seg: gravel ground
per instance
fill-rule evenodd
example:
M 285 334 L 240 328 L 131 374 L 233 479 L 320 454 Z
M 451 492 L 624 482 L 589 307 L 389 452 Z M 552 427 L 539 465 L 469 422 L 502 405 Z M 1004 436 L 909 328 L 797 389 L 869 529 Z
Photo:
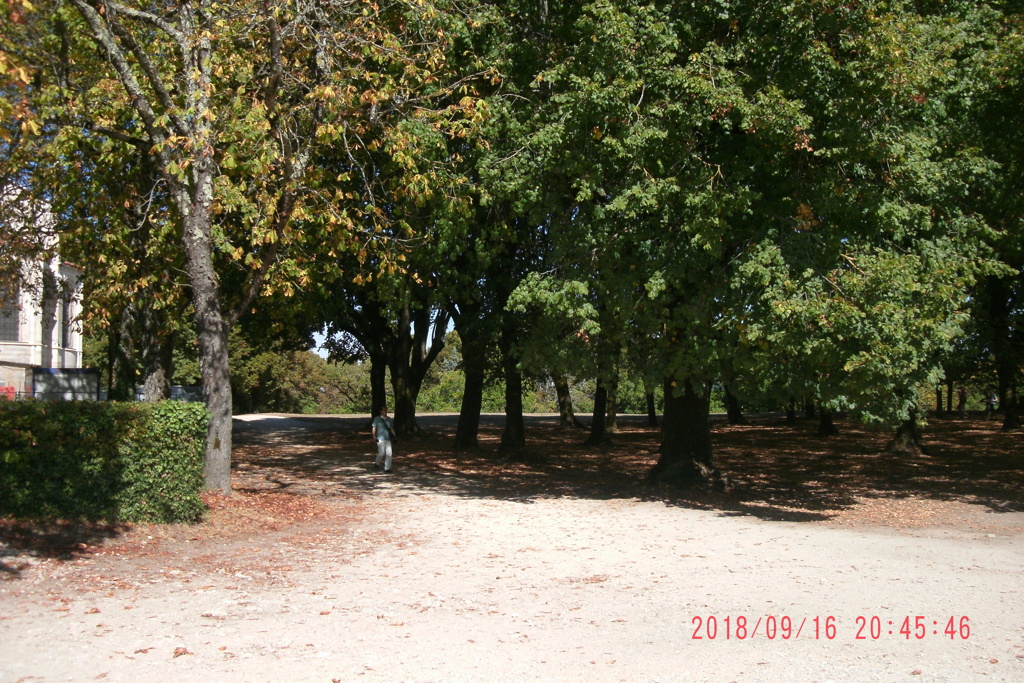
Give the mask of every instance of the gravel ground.
M 331 477 L 307 480 L 304 502 L 279 490 L 263 497 L 250 491 L 214 514 L 214 533 L 201 527 L 138 527 L 83 541 L 81 551 L 59 559 L 0 545 L 0 681 L 119 680 L 352 681 L 1024 681 L 1024 513 L 1008 512 L 982 527 L 969 523 L 900 530 L 775 521 L 636 498 L 490 495 L 460 483 L 458 473 L 436 474 L 428 481 L 399 465 L 390 477 L 369 470 L 368 449 L 355 448 Z M 302 427 L 298 420 L 253 418 L 240 425 L 250 436 Z M 968 506 L 949 502 L 948 519 Z

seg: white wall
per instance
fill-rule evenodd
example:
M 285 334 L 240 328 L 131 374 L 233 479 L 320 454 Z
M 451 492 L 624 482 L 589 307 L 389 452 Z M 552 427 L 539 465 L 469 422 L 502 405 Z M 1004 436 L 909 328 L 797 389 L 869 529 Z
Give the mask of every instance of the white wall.
M 0 385 L 13 386 L 17 392 L 31 391 L 31 367 L 62 368 L 82 368 L 82 339 L 80 322 L 75 321 L 81 310 L 80 300 L 81 294 L 80 273 L 78 269 L 55 259 L 49 263 L 26 266 L 23 285 L 18 294 L 19 316 L 18 341 L 0 341 Z M 66 323 L 61 318 L 66 314 L 68 319 Z M 62 305 L 66 298 L 67 306 Z M 65 323 L 68 327 L 65 335 Z

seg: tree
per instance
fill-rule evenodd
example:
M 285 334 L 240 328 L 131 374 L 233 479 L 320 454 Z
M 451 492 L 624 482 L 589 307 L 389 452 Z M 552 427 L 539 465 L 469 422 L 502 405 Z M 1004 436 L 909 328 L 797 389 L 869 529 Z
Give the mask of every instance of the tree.
M 442 269 L 441 288 L 462 341 L 466 383 L 456 439 L 456 448 L 475 448 L 484 391 L 484 380 L 490 368 L 501 372 L 506 419 L 500 450 L 513 457 L 520 455 L 526 444 L 522 400 L 524 354 L 534 327 L 528 319 L 509 309 L 512 293 L 525 274 L 540 266 L 548 227 L 547 206 L 537 207 L 538 192 L 533 187 L 524 195 L 529 170 L 504 163 L 517 157 L 529 140 L 535 103 L 546 95 L 531 87 L 538 69 L 558 47 L 558 35 L 567 16 L 575 10 L 574 3 L 482 2 L 478 8 L 479 23 L 472 33 L 471 49 L 466 51 L 488 66 L 493 77 L 480 84 L 479 91 L 486 112 L 469 144 L 460 145 L 455 152 L 463 161 L 473 185 L 473 209 L 459 220 L 447 222 L 436 243 Z
M 710 380 L 714 375 L 715 319 L 727 281 L 713 271 L 716 261 L 732 262 L 731 251 L 722 242 L 727 212 L 738 211 L 743 191 L 717 185 L 718 154 L 735 150 L 716 150 L 718 119 L 729 104 L 744 100 L 711 47 L 707 55 L 690 55 L 701 39 L 691 37 L 688 23 L 714 28 L 714 20 L 698 8 L 673 12 L 637 3 L 594 2 L 584 5 L 559 61 L 537 77 L 538 87 L 550 89 L 549 106 L 539 115 L 532 147 L 546 153 L 537 163 L 565 177 L 562 205 L 550 207 L 552 215 L 566 217 L 552 233 L 555 243 L 552 264 L 531 298 L 569 287 L 582 287 L 581 303 L 591 312 L 583 315 L 594 324 L 590 357 L 598 377 L 607 383 L 614 375 L 612 360 L 627 339 L 630 355 L 651 360 L 644 366 L 669 381 L 664 424 L 663 459 L 698 460 L 713 471 L 709 439 L 675 438 L 680 425 L 689 424 L 706 431 Z M 654 474 L 674 478 L 663 465 Z
M 357 218 L 368 238 L 347 256 L 333 251 L 320 257 L 320 296 L 324 302 L 322 321 L 331 337 L 347 335 L 357 341 L 371 361 L 375 412 L 384 402 L 385 371 L 389 369 L 395 398 L 395 427 L 400 435 L 418 432 L 415 414 L 417 395 L 428 368 L 443 348 L 452 312 L 443 289 L 449 268 L 443 261 L 451 246 L 445 247 L 471 210 L 470 187 L 463 158 L 487 109 L 476 96 L 477 86 L 489 74 L 465 45 L 477 21 L 472 5 L 447 14 L 434 13 L 429 23 L 430 35 L 445 36 L 436 40 L 420 81 L 408 80 L 386 108 L 374 109 L 373 124 L 316 159 L 334 174 L 330 184 L 340 196 L 359 199 L 363 207 Z
M 132 146 L 150 158 L 173 208 L 192 297 L 206 401 L 212 415 L 207 443 L 206 486 L 227 491 L 231 440 L 231 404 L 228 377 L 227 331 L 271 283 L 286 293 L 307 285 L 310 249 L 299 249 L 303 242 L 325 252 L 352 248 L 364 224 L 347 212 L 362 213 L 365 206 L 326 185 L 311 162 L 318 149 L 331 145 L 341 146 L 377 124 L 378 113 L 403 98 L 410 85 L 429 81 L 438 64 L 431 61 L 438 36 L 427 27 L 437 13 L 431 4 L 399 2 L 364 7 L 349 3 L 287 7 L 255 2 L 227 6 L 210 0 L 194 0 L 163 8 L 103 1 L 71 0 L 72 11 L 57 5 L 52 12 L 59 76 L 52 83 L 53 122 Z M 90 53 L 93 42 L 104 55 L 104 74 L 78 73 L 73 57 Z M 79 79 L 91 79 L 96 87 L 80 86 Z M 296 219 L 304 222 L 301 233 L 292 228 Z M 396 28 L 407 31 L 404 37 L 391 32 Z
M 209 0 L 182 3 L 165 11 L 116 3 L 71 0 L 78 17 L 55 7 L 53 28 L 62 44 L 61 78 L 52 83 L 62 108 L 62 121 L 133 146 L 150 159 L 176 211 L 198 329 L 204 393 L 211 418 L 207 443 L 205 475 L 208 488 L 230 491 L 231 402 L 228 376 L 227 329 L 258 293 L 273 262 L 298 198 L 297 181 L 303 178 L 321 107 L 303 102 L 282 116 L 289 94 L 296 105 L 295 91 L 284 93 L 281 16 L 260 7 L 247 7 L 245 14 L 227 10 Z M 252 268 L 238 307 L 225 313 L 214 254 L 222 245 L 215 216 L 225 196 L 222 168 L 237 165 L 231 150 L 232 109 L 242 110 L 242 98 L 237 89 L 246 81 L 256 91 L 254 115 L 246 123 L 252 125 L 261 114 L 272 144 L 258 144 L 284 170 L 277 185 L 262 192 L 260 200 L 270 200 L 271 214 L 252 226 L 273 237 L 273 245 L 259 253 L 259 265 Z M 89 48 L 73 39 L 83 32 L 103 52 L 110 77 L 121 86 L 123 98 L 115 96 L 104 102 L 88 97 L 77 87 L 71 54 Z M 246 77 L 242 56 L 227 47 L 243 29 L 252 39 L 259 57 Z M 289 126 L 303 123 L 314 128 L 293 148 Z M 311 78 L 299 78 L 301 98 L 323 79 L 314 71 Z M 251 12 L 257 17 L 252 24 L 243 19 Z
M 416 280 L 419 274 L 396 272 L 356 276 L 359 282 L 338 281 L 329 289 L 331 302 L 318 307 L 318 315 L 323 316 L 332 358 L 342 360 L 364 354 L 370 360 L 372 405 L 377 411 L 386 404 L 385 393 L 386 371 L 390 371 L 394 403 L 394 425 L 399 436 L 420 432 L 416 420 L 416 401 L 429 368 L 444 348 L 444 337 L 447 332 L 450 314 L 433 301 L 431 288 Z M 359 348 L 349 349 L 348 342 L 354 340 Z
M 60 218 L 62 255 L 73 263 L 90 264 L 83 272 L 83 323 L 89 323 L 94 334 L 103 328 L 108 339 L 109 395 L 112 399 L 131 400 L 140 382 L 148 402 L 170 398 L 175 342 L 185 324 L 189 304 L 181 250 L 175 247 L 173 211 L 149 157 L 135 148 L 100 138 L 90 139 L 61 131 L 41 151 L 42 162 L 33 182 L 51 187 L 60 186 L 60 178 L 88 177 L 91 182 L 65 184 L 62 191 L 53 195 L 54 211 Z
M 1024 203 L 1019 189 L 1024 178 L 1024 139 L 1019 103 L 1024 87 L 1020 74 L 1024 61 L 1024 15 L 1013 3 L 993 3 L 992 8 L 974 8 L 966 15 L 981 25 L 989 41 L 973 56 L 964 95 L 950 112 L 956 122 L 956 135 L 982 148 L 999 166 L 992 176 L 974 184 L 971 195 L 973 208 L 982 213 L 995 231 L 990 240 L 995 256 L 1007 268 L 988 274 L 976 289 L 973 308 L 978 340 L 994 361 L 997 390 L 1004 415 L 1003 429 L 1018 429 L 1021 425 L 1021 406 L 1017 388 L 1024 368 L 1024 267 Z
M 445 276 L 445 292 L 448 309 L 460 340 L 464 383 L 454 446 L 456 450 L 477 449 L 480 419 L 483 406 L 485 382 L 495 365 L 499 320 L 504 303 L 493 286 L 502 262 L 492 250 L 497 247 L 492 242 L 494 227 L 500 224 L 487 207 L 481 207 L 478 198 L 472 220 L 465 223 L 465 232 L 448 242 L 448 248 L 444 250 L 450 264 Z
M 5 306 L 20 287 L 39 278 L 26 277 L 25 269 L 32 263 L 45 261 L 52 257 L 57 243 L 54 222 L 49 218 L 47 206 L 31 193 L 26 166 L 34 155 L 33 137 L 39 130 L 39 124 L 32 115 L 30 104 L 32 67 L 19 47 L 25 36 L 31 32 L 31 4 L 27 2 L 9 2 L 5 10 L 5 28 L 0 37 L 0 306 Z
M 815 154 L 792 174 L 791 190 L 795 206 L 789 226 L 783 223 L 745 267 L 766 277 L 756 323 L 743 333 L 751 341 L 767 340 L 776 354 L 800 357 L 805 391 L 821 399 L 823 410 L 851 410 L 868 422 L 902 428 L 894 447 L 917 450 L 915 420 L 922 413 L 917 404 L 917 385 L 937 383 L 942 374 L 942 359 L 963 332 L 970 285 L 993 267 L 984 246 L 988 228 L 967 203 L 967 187 L 987 175 L 991 164 L 971 144 L 956 135 L 948 113 L 964 95 L 967 54 L 986 31 L 957 14 L 962 8 L 946 7 L 933 14 L 916 12 L 914 2 L 887 6 L 887 14 L 851 8 L 820 16 L 809 7 L 783 21 L 774 16 L 765 24 L 788 38 L 775 43 L 780 54 L 763 55 L 784 66 L 774 81 L 801 99 L 814 124 L 803 129 Z M 801 43 L 799 36 L 823 36 L 817 43 Z M 798 74 L 809 75 L 798 82 L 785 80 Z
M 563 171 L 573 192 L 572 216 L 556 235 L 554 264 L 545 279 L 586 283 L 588 306 L 610 313 L 600 321 L 601 334 L 614 340 L 617 328 L 631 331 L 630 349 L 665 379 L 666 401 L 661 458 L 651 477 L 677 483 L 717 478 L 706 419 L 713 381 L 742 372 L 758 354 L 747 350 L 767 342 L 776 357 L 817 353 L 803 382 L 818 382 L 818 395 L 833 408 L 855 408 L 864 418 L 893 426 L 914 416 L 916 384 L 938 377 L 938 358 L 960 331 L 967 288 L 984 267 L 983 223 L 955 203 L 966 181 L 984 172 L 985 161 L 964 145 L 945 150 L 934 143 L 943 128 L 942 108 L 952 96 L 962 26 L 917 14 L 909 4 L 798 3 L 787 11 L 759 2 L 729 2 L 711 8 L 691 2 L 662 7 L 629 2 L 595 2 L 584 5 L 558 62 L 536 77 L 537 86 L 554 92 L 537 114 L 531 148 L 539 167 Z M 537 288 L 534 300 L 560 285 Z

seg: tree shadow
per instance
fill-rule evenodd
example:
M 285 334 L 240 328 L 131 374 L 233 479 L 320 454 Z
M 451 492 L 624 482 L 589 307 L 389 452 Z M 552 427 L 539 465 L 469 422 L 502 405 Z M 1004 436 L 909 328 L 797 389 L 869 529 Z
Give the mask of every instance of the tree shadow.
M 824 439 L 816 436 L 817 422 L 806 419 L 790 425 L 778 416 L 753 417 L 749 426 L 729 426 L 722 417 L 712 420 L 717 464 L 733 481 L 732 491 L 725 493 L 648 485 L 646 475 L 657 459 L 659 432 L 646 426 L 646 417 L 623 416 L 609 444 L 584 448 L 585 431 L 559 427 L 556 416 L 527 417 L 528 449 L 523 459 L 509 461 L 498 453 L 504 416 L 491 415 L 483 417 L 478 450 L 453 452 L 456 415 L 421 416 L 422 435 L 403 440 L 396 447 L 395 473 L 387 475 L 372 470 L 375 452 L 366 417 L 246 416 L 236 420 L 232 486 L 245 494 L 273 492 L 350 502 L 383 491 L 396 496 L 445 495 L 508 500 L 528 504 L 547 498 L 620 499 L 650 501 L 727 516 L 750 516 L 769 521 L 820 522 L 871 506 L 904 499 L 957 502 L 977 506 L 990 513 L 1024 512 L 1024 476 L 1020 433 L 1001 432 L 999 423 L 979 419 L 933 421 L 924 434 L 930 455 L 907 457 L 882 452 L 890 435 L 839 419 L 840 435 Z M 91 548 L 122 534 L 129 526 L 94 522 L 0 520 L 0 580 L 18 579 L 34 557 L 71 560 L 90 555 Z
M 75 522 L 60 520 L 24 520 L 0 519 L 0 580 L 17 579 L 29 565 L 29 558 L 55 559 L 67 561 L 90 555 L 91 548 L 124 532 L 127 527 L 122 524 L 113 524 L 98 522 Z
M 840 435 L 824 439 L 816 436 L 817 423 L 810 419 L 791 425 L 777 417 L 752 418 L 750 425 L 729 426 L 723 418 L 712 419 L 717 465 L 733 479 L 733 488 L 728 494 L 648 485 L 645 475 L 657 460 L 658 430 L 646 426 L 646 416 L 622 416 L 609 444 L 585 448 L 581 431 L 558 427 L 556 415 L 527 417 L 528 450 L 524 458 L 509 461 L 498 454 L 503 416 L 483 417 L 479 450 L 452 452 L 457 415 L 422 415 L 423 435 L 406 439 L 396 446 L 395 473 L 386 476 L 372 470 L 374 451 L 363 417 L 279 417 L 236 423 L 236 450 L 233 464 L 237 488 L 248 491 L 276 490 L 308 495 L 369 494 L 384 487 L 394 494 L 414 496 L 435 491 L 457 496 L 511 500 L 528 504 L 541 498 L 636 499 L 730 515 L 750 515 L 764 520 L 797 522 L 824 521 L 861 504 L 864 499 L 914 497 L 981 505 L 993 512 L 1024 512 L 1019 436 L 1000 432 L 996 424 L 970 420 L 935 422 L 925 434 L 932 455 L 910 458 L 882 453 L 890 434 L 870 430 L 846 420 L 837 420 Z
M 1020 456 L 1020 436 L 1000 432 L 997 425 L 980 421 L 933 421 L 924 433 L 929 455 L 910 456 L 885 453 L 884 448 L 891 435 L 848 421 L 840 422 L 841 435 L 822 439 L 816 436 L 813 420 L 791 426 L 780 420 L 770 420 L 748 429 L 721 427 L 720 462 L 743 482 L 745 494 L 770 498 L 790 498 L 804 506 L 848 504 L 855 498 L 906 498 L 912 496 L 944 501 L 956 501 L 984 506 L 993 512 L 1024 512 L 1024 470 Z M 780 488 L 793 490 L 779 492 L 771 489 Z

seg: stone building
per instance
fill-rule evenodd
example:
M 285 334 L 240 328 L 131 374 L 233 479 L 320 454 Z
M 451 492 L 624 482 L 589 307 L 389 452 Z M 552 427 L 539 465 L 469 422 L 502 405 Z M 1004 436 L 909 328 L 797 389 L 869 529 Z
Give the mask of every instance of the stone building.
M 38 376 L 47 375 L 46 383 L 52 384 L 53 377 L 61 375 L 74 376 L 82 367 L 82 338 L 80 326 L 76 321 L 80 308 L 81 297 L 80 270 L 55 258 L 49 261 L 22 263 L 20 281 L 14 291 L 0 292 L 0 395 L 12 398 L 34 395 Z

